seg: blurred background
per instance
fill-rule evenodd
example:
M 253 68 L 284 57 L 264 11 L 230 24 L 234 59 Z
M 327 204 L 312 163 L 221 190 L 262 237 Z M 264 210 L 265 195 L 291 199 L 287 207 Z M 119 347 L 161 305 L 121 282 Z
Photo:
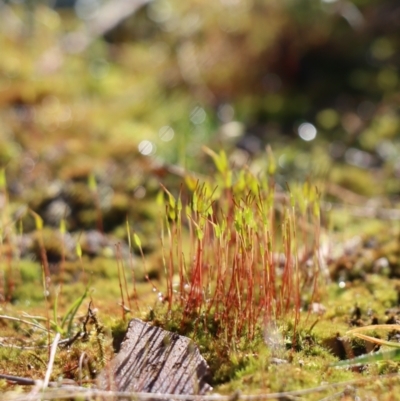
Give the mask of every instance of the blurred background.
M 110 221 L 125 219 L 131 197 L 139 200 L 158 191 L 160 180 L 172 173 L 182 182 L 181 167 L 208 175 L 214 170 L 201 145 L 217 150 L 225 148 L 232 164 L 240 168 L 246 165 L 257 175 L 265 172 L 269 162 L 264 149 L 271 146 L 277 165 L 277 181 L 281 183 L 317 177 L 327 181 L 328 196 L 352 204 L 363 204 L 369 198 L 379 199 L 386 207 L 395 204 L 400 191 L 399 81 L 400 47 L 400 0 L 128 0 L 0 0 L 0 167 L 5 168 L 10 198 L 27 204 L 55 223 L 67 212 L 76 219 L 69 221 L 70 227 L 91 226 L 96 212 L 84 207 L 85 203 L 92 204 L 84 195 L 87 180 L 95 179 L 107 229 L 107 209 L 111 214 Z

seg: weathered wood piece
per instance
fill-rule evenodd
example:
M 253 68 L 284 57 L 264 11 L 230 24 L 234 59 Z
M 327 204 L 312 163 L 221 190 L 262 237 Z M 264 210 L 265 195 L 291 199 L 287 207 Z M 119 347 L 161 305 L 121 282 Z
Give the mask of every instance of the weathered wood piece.
M 208 365 L 193 342 L 188 338 L 153 326 L 138 319 L 133 319 L 129 324 L 126 336 L 121 346 L 121 350 L 114 359 L 109 367 L 102 372 L 99 378 L 99 388 L 128 392 L 144 392 L 168 394 L 204 394 L 212 388 L 206 381 L 209 371 Z

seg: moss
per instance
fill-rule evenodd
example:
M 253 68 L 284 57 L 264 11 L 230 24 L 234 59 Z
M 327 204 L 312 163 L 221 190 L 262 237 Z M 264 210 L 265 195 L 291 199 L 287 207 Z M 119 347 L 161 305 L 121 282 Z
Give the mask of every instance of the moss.
M 125 337 L 127 331 L 128 323 L 128 322 L 121 319 L 122 320 L 117 320 L 112 323 L 111 328 L 112 338 L 112 342 L 113 348 L 115 353 L 118 353 L 121 346 L 121 344 Z
M 16 275 L 20 274 L 20 278 L 23 283 L 35 282 L 37 284 L 42 278 L 41 270 L 37 263 L 36 262 L 32 262 L 25 260 L 21 260 L 18 264 Z

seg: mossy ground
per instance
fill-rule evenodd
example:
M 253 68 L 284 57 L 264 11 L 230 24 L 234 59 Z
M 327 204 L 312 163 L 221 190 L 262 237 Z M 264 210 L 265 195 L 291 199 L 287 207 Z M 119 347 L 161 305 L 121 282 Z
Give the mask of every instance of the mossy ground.
M 162 265 L 162 255 L 149 254 L 146 268 L 158 272 L 151 281 L 145 280 L 141 256 L 134 256 L 134 277 L 128 262 L 112 258 L 84 256 L 81 260 L 67 261 L 53 270 L 45 298 L 42 269 L 39 263 L 22 260 L 10 264 L 10 270 L 6 270 L 4 284 L 6 301 L 2 305 L 2 340 L 0 368 L 3 373 L 34 379 L 43 378 L 46 371 L 49 351 L 47 347 L 56 330 L 54 313 L 59 325 L 68 308 L 88 289 L 88 294 L 71 322 L 70 332 L 64 325 L 63 337 L 70 338 L 76 336 L 67 347 L 59 346 L 51 378 L 54 382 L 70 379 L 88 386 L 94 384 L 97 372 L 106 367 L 123 338 L 130 317 L 138 317 L 193 338 L 212 370 L 211 380 L 216 392 L 229 394 L 238 390 L 244 393 L 274 393 L 291 391 L 399 372 L 400 365 L 395 361 L 385 361 L 368 365 L 363 369 L 338 368 L 332 365 L 338 360 L 355 357 L 371 350 L 364 341 L 345 337 L 346 331 L 352 327 L 396 321 L 399 311 L 399 289 L 400 281 L 397 277 L 397 264 L 394 258 L 398 253 L 396 228 L 389 234 L 380 224 L 373 229 L 362 223 L 366 234 L 337 258 L 332 256 L 329 267 L 333 281 L 325 283 L 319 287 L 314 308 L 305 301 L 310 310 L 303 310 L 295 328 L 292 311 L 274 321 L 257 323 L 252 339 L 245 334 L 237 338 L 225 334 L 211 308 L 209 315 L 204 310 L 192 311 L 189 315 L 177 304 L 169 308 L 164 296 L 167 284 Z M 384 380 L 378 384 L 367 381 L 354 385 L 358 394 L 373 394 L 379 386 L 394 394 L 396 388 Z M 307 399 L 320 399 L 321 394 L 332 394 L 335 389 L 327 387 L 324 391 L 307 395 Z M 384 256 L 390 260 L 381 272 L 375 262 Z M 339 252 L 335 247 L 346 247 L 342 242 L 330 245 L 333 252 Z M 3 390 L 11 390 L 14 386 L 3 381 Z M 41 325 L 42 329 L 26 324 L 22 320 Z M 6 316 L 14 317 L 22 321 L 8 320 Z M 123 263 L 126 277 L 119 270 Z

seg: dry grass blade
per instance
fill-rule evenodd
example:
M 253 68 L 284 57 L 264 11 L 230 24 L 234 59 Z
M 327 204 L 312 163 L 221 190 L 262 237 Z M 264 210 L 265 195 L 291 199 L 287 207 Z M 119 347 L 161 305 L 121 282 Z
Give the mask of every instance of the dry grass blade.
M 45 332 L 48 332 L 49 330 L 43 326 L 29 321 L 23 319 L 5 315 L 0 315 L 0 319 L 3 319 L 15 321 L 29 325 Z
M 352 334 L 357 333 L 361 331 L 376 330 L 399 330 L 400 332 L 400 325 L 394 324 L 382 324 L 380 325 L 371 325 L 360 327 L 355 328 L 348 331 L 347 332 L 346 334 Z
M 360 333 L 362 331 L 375 330 L 388 330 L 392 331 L 396 330 L 400 330 L 400 325 L 390 325 L 387 324 L 383 325 L 373 325 L 355 328 L 346 333 L 366 341 L 374 343 L 374 344 L 387 346 L 393 348 L 388 351 L 382 351 L 364 355 L 351 359 L 338 362 L 331 366 L 344 367 L 354 366 L 388 360 L 397 361 L 400 359 L 400 344 L 392 341 L 387 341 Z
M 353 333 L 354 336 L 361 339 L 374 343 L 378 345 L 384 345 L 396 348 L 400 348 L 400 344 L 393 342 L 384 340 L 359 333 Z
M 384 345 L 396 348 L 400 348 L 400 344 L 390 341 L 383 340 L 375 337 L 370 336 L 360 333 L 362 331 L 375 330 L 373 331 L 380 330 L 389 330 L 391 331 L 396 330 L 400 331 L 400 325 L 381 324 L 383 325 L 373 325 L 361 327 L 348 331 L 347 334 L 350 334 L 358 338 L 380 345 Z

